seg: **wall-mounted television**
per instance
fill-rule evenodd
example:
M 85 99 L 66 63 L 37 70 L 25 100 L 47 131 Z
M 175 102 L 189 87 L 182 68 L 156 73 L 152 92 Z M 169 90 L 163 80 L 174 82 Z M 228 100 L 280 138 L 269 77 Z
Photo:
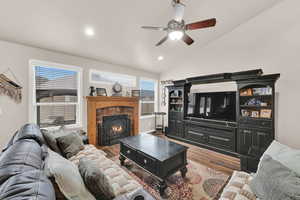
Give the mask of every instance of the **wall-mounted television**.
M 188 99 L 188 103 L 187 116 L 190 117 L 206 119 L 226 121 L 236 121 L 236 92 L 214 92 L 210 93 L 190 93 Z

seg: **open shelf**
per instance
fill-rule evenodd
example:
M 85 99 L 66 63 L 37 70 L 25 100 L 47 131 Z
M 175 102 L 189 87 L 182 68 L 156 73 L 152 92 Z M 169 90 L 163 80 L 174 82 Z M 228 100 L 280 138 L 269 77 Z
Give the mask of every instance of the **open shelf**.
M 178 96 L 170 96 L 170 98 L 178 99 L 182 99 L 184 97 Z
M 240 108 L 244 108 L 248 109 L 246 108 L 251 109 L 272 109 L 272 106 L 267 106 L 253 105 L 240 105 Z

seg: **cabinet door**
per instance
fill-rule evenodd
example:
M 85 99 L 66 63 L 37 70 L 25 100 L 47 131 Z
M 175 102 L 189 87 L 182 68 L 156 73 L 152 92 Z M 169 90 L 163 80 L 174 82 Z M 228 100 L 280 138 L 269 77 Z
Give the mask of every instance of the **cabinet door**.
M 238 149 L 238 153 L 242 154 L 243 155 L 247 155 L 250 148 L 252 144 L 252 134 L 253 134 L 251 130 L 245 129 L 240 129 L 239 131 L 238 138 L 239 142 Z
M 179 137 L 184 137 L 184 128 L 183 121 L 179 120 L 177 120 L 176 123 L 176 135 Z
M 175 136 L 176 136 L 176 131 L 177 133 L 176 128 L 176 120 L 170 119 L 169 119 L 168 131 L 168 135 Z
M 272 141 L 272 139 L 271 132 L 267 130 L 258 130 L 244 129 L 240 129 L 239 132 L 239 145 L 238 150 L 240 154 L 244 155 L 248 155 L 256 157 L 260 157 L 268 147 Z

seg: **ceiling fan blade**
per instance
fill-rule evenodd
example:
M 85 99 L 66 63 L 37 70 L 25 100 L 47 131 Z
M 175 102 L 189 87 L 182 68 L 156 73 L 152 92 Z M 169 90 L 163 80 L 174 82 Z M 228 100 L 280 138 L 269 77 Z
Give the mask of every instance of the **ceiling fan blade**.
M 164 31 L 166 29 L 163 27 L 159 27 L 147 26 L 143 26 L 140 28 L 152 30 Z
M 216 25 L 216 20 L 217 19 L 214 18 L 206 20 L 193 23 L 188 24 L 184 27 L 186 27 L 186 30 L 192 30 L 204 28 L 212 27 Z
M 163 43 L 168 39 L 168 36 L 165 36 L 164 38 L 159 41 L 156 45 L 157 46 L 159 46 Z
M 189 35 L 185 34 L 184 35 L 182 38 L 182 42 L 183 41 L 188 45 L 190 45 L 194 43 L 194 41 Z
M 185 5 L 181 3 L 175 3 L 174 6 L 174 14 L 175 12 L 174 17 L 173 19 L 179 22 L 181 22 L 183 20 L 185 8 Z

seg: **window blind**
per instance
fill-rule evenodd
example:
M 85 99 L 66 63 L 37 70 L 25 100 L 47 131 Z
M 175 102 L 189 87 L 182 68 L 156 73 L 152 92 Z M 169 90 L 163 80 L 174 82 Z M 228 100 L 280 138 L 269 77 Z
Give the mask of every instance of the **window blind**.
M 145 80 L 141 79 L 140 82 L 140 90 L 141 110 L 141 115 L 152 115 L 155 111 L 155 85 L 156 85 L 155 81 L 149 80 Z
M 37 123 L 41 128 L 54 126 L 69 125 L 77 123 L 78 108 L 79 108 L 78 93 L 79 86 L 78 85 L 78 71 L 70 70 L 63 69 L 58 67 L 54 67 L 34 66 L 35 78 L 35 86 L 36 108 L 36 117 Z
M 36 92 L 36 102 L 45 102 L 49 103 L 54 102 L 77 102 L 77 90 L 78 86 L 77 73 L 76 71 L 67 70 L 56 68 L 52 68 L 37 66 L 35 69 Z

